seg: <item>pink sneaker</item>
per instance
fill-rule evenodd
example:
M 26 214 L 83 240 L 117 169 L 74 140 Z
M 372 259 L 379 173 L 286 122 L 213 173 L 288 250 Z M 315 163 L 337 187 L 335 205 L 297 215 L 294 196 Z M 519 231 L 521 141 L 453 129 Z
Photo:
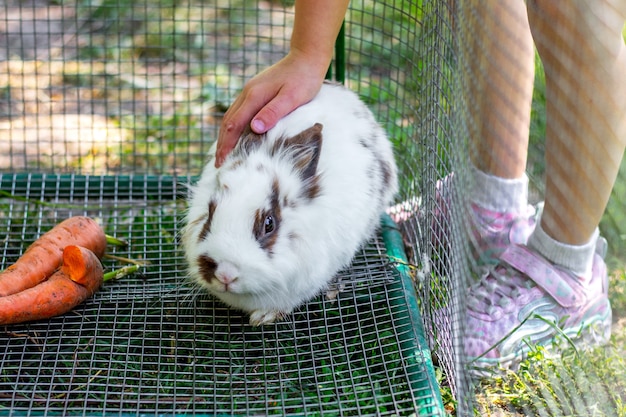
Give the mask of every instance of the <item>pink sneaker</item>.
M 492 211 L 472 203 L 468 212 L 467 232 L 470 242 L 474 259 L 480 264 L 496 264 L 501 254 L 512 244 L 525 244 L 535 227 L 537 215 L 537 210 L 531 205 L 527 205 L 524 211 L 519 213 L 504 213 Z M 433 245 L 444 251 L 449 250 L 449 240 L 450 230 L 452 195 L 455 191 L 453 173 L 437 181 L 435 203 L 435 209 L 431 225 Z
M 610 337 L 612 312 L 608 297 L 608 277 L 605 263 L 598 247 L 604 247 L 604 240 L 600 239 L 594 259 L 591 280 L 585 282 L 568 271 L 552 264 L 534 251 L 522 245 L 511 245 L 501 254 L 501 262 L 495 266 L 483 267 L 484 273 L 476 283 L 470 287 L 467 303 L 467 317 L 464 344 L 468 362 L 474 373 L 483 374 L 498 367 L 515 368 L 526 356 L 532 345 L 550 346 L 559 334 L 565 335 L 579 347 L 599 345 L 607 343 Z
M 471 240 L 472 249 L 475 257 L 479 264 L 496 264 L 503 252 L 512 244 L 525 244 L 536 225 L 536 209 L 530 205 L 527 206 L 525 211 L 521 213 L 501 213 L 493 211 L 471 204 L 470 220 Z

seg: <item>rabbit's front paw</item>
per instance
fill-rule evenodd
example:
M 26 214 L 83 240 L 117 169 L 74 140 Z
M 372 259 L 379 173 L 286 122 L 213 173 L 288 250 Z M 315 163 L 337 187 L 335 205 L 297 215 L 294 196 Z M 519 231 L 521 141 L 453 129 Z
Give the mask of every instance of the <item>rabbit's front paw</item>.
M 266 324 L 270 324 L 281 320 L 285 317 L 285 313 L 279 311 L 271 310 L 255 310 L 250 314 L 250 318 L 249 323 L 253 326 L 261 326 Z

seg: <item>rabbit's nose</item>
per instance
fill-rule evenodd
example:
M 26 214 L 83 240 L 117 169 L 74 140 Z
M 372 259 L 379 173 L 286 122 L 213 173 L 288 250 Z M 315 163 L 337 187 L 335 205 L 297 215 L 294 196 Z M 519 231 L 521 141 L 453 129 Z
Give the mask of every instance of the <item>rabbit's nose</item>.
M 237 280 L 239 276 L 239 272 L 237 267 L 227 262 L 224 262 L 219 264 L 215 272 L 215 277 L 220 283 L 224 285 L 224 290 L 228 291 L 230 286 Z

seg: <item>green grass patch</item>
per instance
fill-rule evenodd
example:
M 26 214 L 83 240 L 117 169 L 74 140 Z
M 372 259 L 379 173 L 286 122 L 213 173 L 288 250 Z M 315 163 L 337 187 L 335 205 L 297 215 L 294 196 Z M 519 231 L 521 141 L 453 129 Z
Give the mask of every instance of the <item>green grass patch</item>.
M 517 372 L 507 372 L 503 375 L 481 383 L 477 397 L 478 407 L 478 415 L 487 415 L 499 412 L 504 415 L 605 416 L 626 416 L 626 361 L 624 357 L 623 345 L 616 345 L 616 338 L 623 341 L 624 333 L 615 338 L 612 346 L 599 348 L 584 352 L 567 351 L 557 357 L 550 357 L 544 348 L 536 346 Z

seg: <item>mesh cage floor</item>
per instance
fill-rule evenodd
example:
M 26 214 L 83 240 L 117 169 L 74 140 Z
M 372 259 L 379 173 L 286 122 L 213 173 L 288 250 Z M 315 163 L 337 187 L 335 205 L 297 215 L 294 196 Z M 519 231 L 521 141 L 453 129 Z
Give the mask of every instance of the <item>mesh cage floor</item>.
M 94 297 L 71 312 L 51 320 L 4 327 L 0 332 L 0 346 L 4 353 L 0 363 L 0 413 L 8 411 L 12 415 L 45 413 L 50 415 L 83 414 L 307 414 L 352 415 L 405 414 L 438 415 L 433 376 L 427 365 L 430 354 L 420 335 L 416 315 L 417 303 L 410 276 L 401 272 L 389 259 L 385 246 L 393 245 L 394 229 L 384 224 L 381 235 L 359 253 L 351 268 L 339 275 L 334 298 L 321 295 L 278 324 L 254 328 L 246 324 L 249 318 L 190 288 L 185 280 L 185 264 L 176 242 L 185 204 L 181 196 L 186 188 L 169 177 L 107 177 L 3 174 L 0 178 L 0 188 L 5 194 L 0 201 L 3 269 L 18 258 L 30 241 L 65 217 L 82 214 L 98 218 L 109 233 L 129 241 L 128 247 L 112 249 L 114 255 L 150 262 L 143 274 L 108 283 Z M 116 268 L 115 261 L 107 260 L 105 269 Z

